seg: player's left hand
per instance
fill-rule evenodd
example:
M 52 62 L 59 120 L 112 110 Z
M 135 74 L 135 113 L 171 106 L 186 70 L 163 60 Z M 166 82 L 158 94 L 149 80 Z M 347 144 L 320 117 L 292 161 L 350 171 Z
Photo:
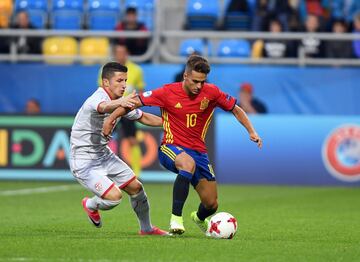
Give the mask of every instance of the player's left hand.
M 106 118 L 103 125 L 103 129 L 102 131 L 103 135 L 107 138 L 110 136 L 113 129 L 115 125 L 116 121 L 116 120 L 111 121 L 109 118 L 107 120 Z
M 261 150 L 262 146 L 262 140 L 260 136 L 256 133 L 251 133 L 250 136 L 250 140 L 258 144 L 257 145 Z

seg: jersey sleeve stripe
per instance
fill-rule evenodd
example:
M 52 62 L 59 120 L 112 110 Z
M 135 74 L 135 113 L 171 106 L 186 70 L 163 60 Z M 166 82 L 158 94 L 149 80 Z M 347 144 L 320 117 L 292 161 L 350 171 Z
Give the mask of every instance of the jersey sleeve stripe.
M 165 135 L 166 141 L 164 142 L 169 143 L 173 143 L 173 136 L 170 128 L 170 124 L 168 118 L 168 113 L 164 110 L 162 110 L 162 115 L 164 120 L 163 122 L 163 126 L 166 133 L 166 137 Z
M 214 111 L 214 109 L 209 116 L 205 124 L 201 135 L 201 138 L 204 142 L 205 140 L 205 139 L 209 126 L 211 122 Z

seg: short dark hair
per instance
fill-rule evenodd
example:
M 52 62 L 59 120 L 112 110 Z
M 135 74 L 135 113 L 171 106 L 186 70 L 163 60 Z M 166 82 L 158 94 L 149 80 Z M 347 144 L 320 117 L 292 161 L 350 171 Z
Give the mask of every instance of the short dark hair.
M 193 54 L 188 58 L 185 71 L 188 72 L 195 71 L 200 73 L 209 74 L 210 70 L 210 66 L 207 60 L 203 57 L 199 55 Z
M 127 14 L 137 14 L 137 9 L 134 7 L 131 6 L 127 8 L 125 12 Z
M 113 76 L 115 72 L 122 72 L 126 73 L 128 70 L 126 66 L 124 66 L 117 62 L 110 62 L 106 64 L 105 64 L 102 69 L 102 76 L 101 74 L 102 79 L 108 79 L 108 80 Z

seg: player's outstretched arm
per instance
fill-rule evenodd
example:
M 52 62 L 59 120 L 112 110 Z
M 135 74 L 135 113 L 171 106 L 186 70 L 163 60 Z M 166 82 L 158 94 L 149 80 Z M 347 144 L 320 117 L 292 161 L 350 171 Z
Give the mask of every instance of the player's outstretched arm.
M 129 109 L 126 109 L 126 108 L 119 106 L 121 107 L 117 107 L 105 120 L 103 126 L 103 133 L 105 136 L 109 136 L 111 133 L 116 122 L 116 119 L 128 113 Z M 133 105 L 130 109 L 131 110 L 132 110 L 138 107 L 142 106 L 142 104 L 138 96 L 137 96 L 132 99 L 133 103 Z
M 162 118 L 153 114 L 148 113 L 144 112 L 143 113 L 142 117 L 138 120 L 139 122 L 145 125 L 157 127 L 161 127 L 162 125 Z
M 135 103 L 135 102 L 134 98 L 138 96 L 137 95 L 134 90 L 134 92 L 129 95 L 128 96 L 119 98 L 111 101 L 105 102 L 100 103 L 98 107 L 98 112 L 101 113 L 112 113 L 116 108 L 121 107 L 126 108 L 130 108 L 134 107 Z
M 257 143 L 258 147 L 261 148 L 262 146 L 262 140 L 260 136 L 258 135 L 256 131 L 246 114 L 239 106 L 235 105 L 234 110 L 233 108 L 232 112 L 236 118 L 247 130 L 249 134 L 250 138 L 253 142 Z

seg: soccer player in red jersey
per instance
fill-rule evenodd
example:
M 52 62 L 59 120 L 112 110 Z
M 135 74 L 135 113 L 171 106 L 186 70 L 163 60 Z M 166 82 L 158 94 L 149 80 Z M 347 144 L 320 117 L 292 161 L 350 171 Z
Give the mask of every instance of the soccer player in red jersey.
M 262 141 L 245 113 L 236 103 L 236 99 L 224 93 L 216 85 L 205 83 L 210 70 L 209 62 L 204 58 L 193 54 L 187 61 L 183 82 L 172 83 L 151 91 L 146 92 L 135 98 L 137 107 L 144 106 L 157 106 L 161 107 L 164 134 L 159 153 L 159 161 L 167 169 L 178 174 L 174 183 L 173 194 L 172 214 L 170 222 L 170 233 L 175 234 L 181 234 L 185 232 L 182 215 L 183 207 L 189 192 L 190 182 L 199 195 L 201 202 L 197 211 L 191 213 L 192 220 L 206 233 L 208 222 L 206 218 L 215 213 L 218 207 L 217 196 L 217 186 L 214 172 L 208 158 L 205 142 L 205 137 L 216 107 L 232 112 L 237 120 L 245 127 L 249 134 L 250 140 L 254 142 L 261 148 Z M 125 108 L 117 108 L 104 123 L 103 130 L 104 135 L 110 134 L 116 119 L 126 113 Z

